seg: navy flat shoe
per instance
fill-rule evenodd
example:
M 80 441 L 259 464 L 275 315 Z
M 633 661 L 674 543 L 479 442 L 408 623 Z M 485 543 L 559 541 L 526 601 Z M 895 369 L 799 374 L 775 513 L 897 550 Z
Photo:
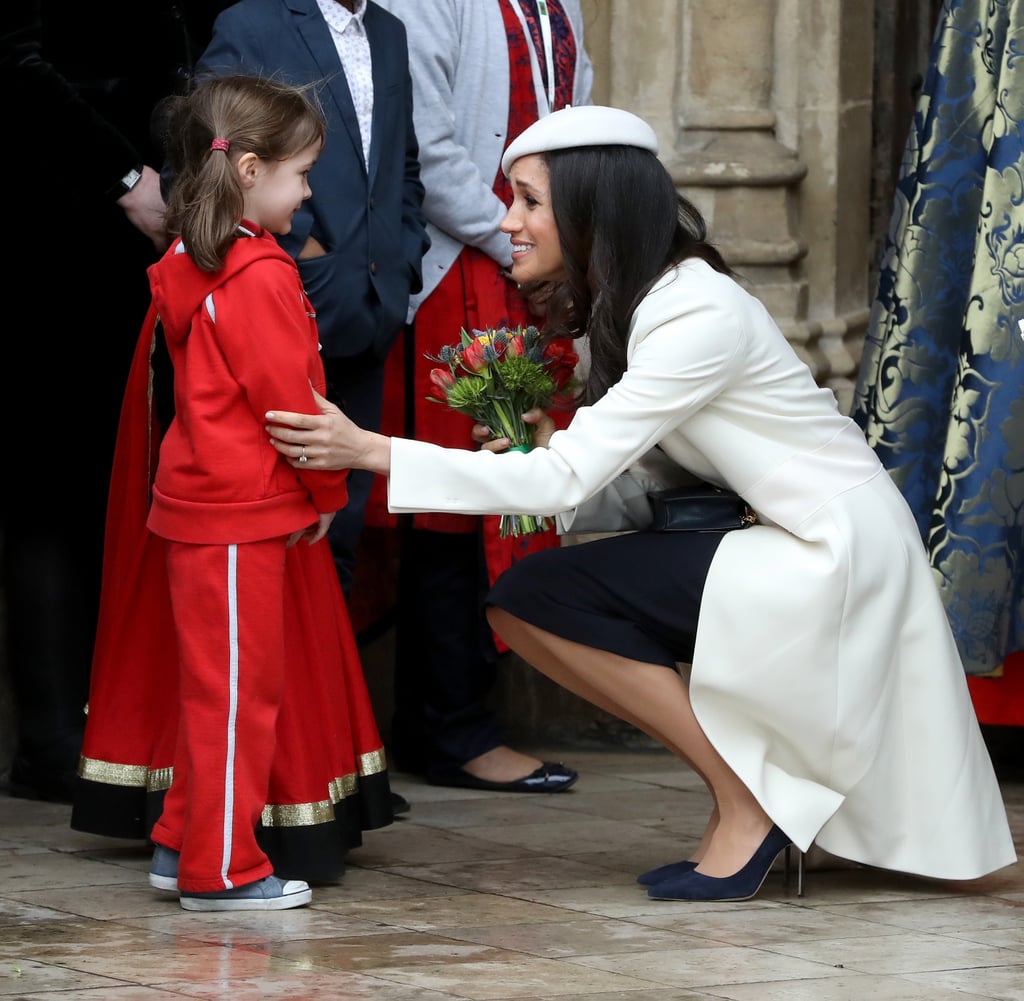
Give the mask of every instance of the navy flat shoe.
M 636 880 L 639 885 L 651 886 L 663 880 L 693 871 L 699 863 L 688 860 L 684 860 L 656 867 L 640 874 Z
M 756 895 L 779 854 L 793 842 L 777 825 L 773 826 L 749 861 L 736 873 L 727 877 L 710 877 L 694 870 L 659 882 L 649 888 L 648 895 L 651 899 L 706 901 L 741 901 L 749 899 Z
M 523 778 L 506 782 L 498 782 L 481 779 L 458 767 L 435 771 L 428 774 L 428 782 L 433 785 L 466 788 L 502 792 L 550 793 L 565 791 L 578 780 L 578 773 L 560 763 L 544 762 L 538 769 Z

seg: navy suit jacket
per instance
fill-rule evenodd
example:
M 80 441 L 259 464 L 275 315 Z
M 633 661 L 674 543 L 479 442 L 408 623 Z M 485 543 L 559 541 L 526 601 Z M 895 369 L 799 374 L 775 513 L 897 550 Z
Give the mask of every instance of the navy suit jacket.
M 405 28 L 400 20 L 370 1 L 363 20 L 371 48 L 374 104 L 369 167 L 365 165 L 357 118 L 346 78 L 328 27 L 315 0 L 241 0 L 218 15 L 210 44 L 198 60 L 200 73 L 240 72 L 265 75 L 302 85 L 314 83 L 328 123 L 327 142 L 308 179 L 313 193 L 294 217 L 291 232 L 278 240 L 294 258 L 311 235 L 326 249 L 326 255 L 298 261 L 299 270 L 315 310 L 325 359 L 348 357 L 371 350 L 382 360 L 404 325 L 410 295 L 422 287 L 422 257 L 429 245 L 422 208 L 423 192 L 412 112 L 412 90 Z

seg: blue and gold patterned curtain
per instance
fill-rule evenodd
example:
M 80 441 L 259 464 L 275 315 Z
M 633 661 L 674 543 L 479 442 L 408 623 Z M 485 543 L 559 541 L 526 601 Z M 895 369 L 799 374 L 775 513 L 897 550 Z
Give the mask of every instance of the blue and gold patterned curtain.
M 917 518 L 968 675 L 998 674 L 1006 656 L 1024 647 L 1024 241 L 1024 0 L 948 0 L 942 5 L 923 88 L 904 153 L 852 414 L 905 496 Z

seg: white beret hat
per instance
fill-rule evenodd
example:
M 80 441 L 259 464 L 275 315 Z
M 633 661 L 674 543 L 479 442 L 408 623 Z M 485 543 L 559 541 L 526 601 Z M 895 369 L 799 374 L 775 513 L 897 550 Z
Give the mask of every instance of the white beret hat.
M 541 118 L 526 129 L 508 146 L 501 160 L 502 171 L 507 177 L 514 161 L 525 155 L 571 148 L 614 145 L 634 146 L 658 154 L 658 143 L 654 131 L 643 119 L 623 109 L 594 105 L 568 106 Z

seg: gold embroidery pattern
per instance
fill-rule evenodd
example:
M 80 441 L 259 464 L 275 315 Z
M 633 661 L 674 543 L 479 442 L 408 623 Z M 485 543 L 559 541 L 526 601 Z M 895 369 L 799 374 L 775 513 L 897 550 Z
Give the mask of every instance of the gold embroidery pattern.
M 947 1 L 943 6 L 928 73 L 904 156 L 852 413 L 914 512 L 968 675 L 998 674 L 1005 656 L 1024 647 L 1024 327 L 1024 82 L 1024 5 L 1001 0 Z
M 379 774 L 386 770 L 386 752 L 382 749 L 360 755 L 360 773 L 350 773 L 332 780 L 329 784 L 329 799 L 309 803 L 277 805 L 269 804 L 263 808 L 261 819 L 265 827 L 287 827 L 310 826 L 329 823 L 335 819 L 334 808 L 337 803 L 358 794 L 360 777 Z M 137 788 L 149 792 L 167 791 L 173 777 L 173 768 L 149 769 L 145 766 L 116 764 L 82 756 L 79 761 L 78 775 L 86 780 L 116 786 Z

